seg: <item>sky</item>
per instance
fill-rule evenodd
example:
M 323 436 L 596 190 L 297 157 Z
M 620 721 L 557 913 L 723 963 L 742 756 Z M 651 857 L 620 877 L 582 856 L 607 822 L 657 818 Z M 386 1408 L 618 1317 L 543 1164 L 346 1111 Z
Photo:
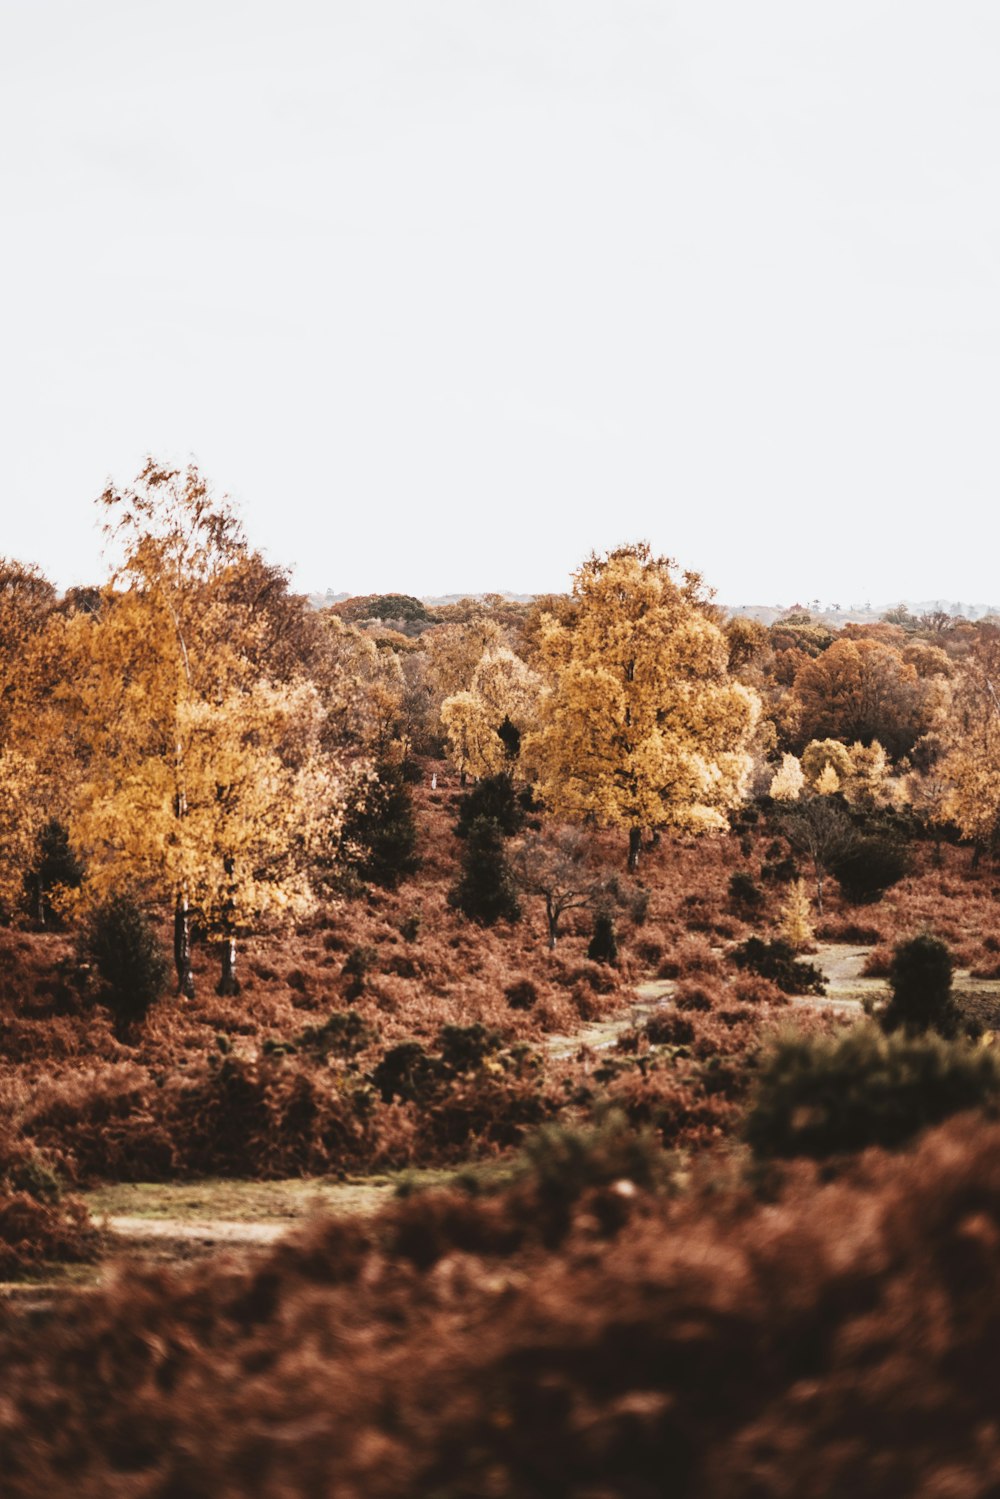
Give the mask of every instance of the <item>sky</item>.
M 0 0 L 0 553 L 36 562 L 62 587 L 104 576 L 94 496 L 137 475 L 145 455 L 197 465 L 242 510 L 249 536 L 305 590 L 443 592 L 561 590 L 587 554 L 640 538 L 704 575 L 725 602 L 995 600 L 1000 424 L 1000 6 L 986 0 L 405 0 Z

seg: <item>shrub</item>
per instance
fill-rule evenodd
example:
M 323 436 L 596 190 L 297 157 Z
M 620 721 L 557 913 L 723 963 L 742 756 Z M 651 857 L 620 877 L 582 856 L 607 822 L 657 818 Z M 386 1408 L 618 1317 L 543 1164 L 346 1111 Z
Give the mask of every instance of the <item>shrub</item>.
M 764 903 L 765 895 L 749 872 L 740 870 L 732 873 L 728 885 L 729 898 L 734 908 L 740 912 L 746 911 L 750 912 L 758 910 Z
M 501 919 L 516 921 L 520 919 L 521 912 L 514 880 L 504 845 L 504 837 L 500 825 L 490 818 L 478 816 L 470 824 L 465 835 L 461 878 L 449 893 L 449 903 L 459 909 L 466 917 L 488 927 Z
M 673 997 L 676 1008 L 682 1011 L 709 1011 L 722 1002 L 722 994 L 716 982 L 703 977 L 683 979 L 678 985 Z
M 826 989 L 824 976 L 816 965 L 798 960 L 789 944 L 779 939 L 767 941 L 757 937 L 752 937 L 732 952 L 732 959 L 737 967 L 773 981 L 784 993 L 825 995 Z
M 357 1010 L 347 1009 L 330 1015 L 322 1025 L 306 1027 L 294 1041 L 297 1048 L 324 1056 L 335 1055 L 347 1057 L 355 1055 L 373 1043 L 377 1038 L 377 1034 Z
M 956 1034 L 961 1018 L 951 995 L 953 965 L 951 953 L 946 944 L 928 934 L 922 934 L 895 947 L 890 970 L 891 998 L 879 1020 L 888 1033 L 900 1028 L 911 1034 L 931 1029 L 947 1037 Z
M 404 1101 L 423 1098 L 433 1086 L 436 1075 L 435 1063 L 421 1044 L 415 1041 L 401 1043 L 387 1050 L 372 1074 L 372 1081 L 378 1090 L 383 1102 L 390 1103 L 396 1096 Z
M 33 1145 L 16 1135 L 9 1124 L 0 1121 L 0 1279 L 10 1279 L 55 1261 L 86 1261 L 95 1258 L 102 1239 L 81 1200 L 63 1197 L 61 1183 L 50 1163 Z
M 508 1005 L 515 1010 L 527 1011 L 532 1009 L 539 999 L 537 987 L 530 978 L 524 977 L 508 985 L 504 992 Z
M 907 873 L 909 862 L 908 850 L 905 845 L 888 837 L 860 837 L 830 862 L 830 869 L 838 881 L 845 899 L 855 905 L 877 900 L 884 891 L 900 881 Z
M 873 1146 L 897 1147 L 924 1128 L 959 1112 L 989 1104 L 1000 1097 L 1000 1061 L 987 1049 L 935 1036 L 885 1035 L 873 1024 L 862 1023 L 832 1036 L 789 1034 L 779 1038 L 761 1058 L 744 1127 L 745 1137 L 757 1156 L 787 1158 L 802 1156 L 820 1159 Z
M 158 938 L 144 911 L 128 893 L 111 895 L 93 911 L 82 934 L 81 957 L 94 966 L 98 978 L 100 999 L 112 1012 L 118 1034 L 127 1033 L 133 1024 L 142 1020 L 167 986 L 168 963 Z
M 357 999 L 364 991 L 368 974 L 375 967 L 377 960 L 377 952 L 371 947 L 358 945 L 351 949 L 343 965 L 342 973 L 349 981 L 346 992 L 349 999 Z
M 595 916 L 593 933 L 587 951 L 587 956 L 590 961 L 615 965 L 618 958 L 618 947 L 614 919 L 610 912 L 600 911 Z

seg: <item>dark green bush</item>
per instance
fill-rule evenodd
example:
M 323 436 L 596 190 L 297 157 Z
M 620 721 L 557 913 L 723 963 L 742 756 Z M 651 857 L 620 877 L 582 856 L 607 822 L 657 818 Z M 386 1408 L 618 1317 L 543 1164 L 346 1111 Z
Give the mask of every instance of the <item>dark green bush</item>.
M 826 986 L 823 974 L 816 965 L 799 960 L 790 946 L 780 939 L 766 941 L 757 937 L 752 937 L 731 952 L 732 960 L 737 967 L 771 980 L 786 994 L 825 994 Z
M 374 1069 L 371 1080 L 385 1103 L 391 1102 L 395 1096 L 405 1101 L 421 1099 L 434 1088 L 438 1073 L 435 1061 L 418 1041 L 399 1043 L 387 1051 Z
M 852 903 L 860 904 L 878 899 L 882 893 L 903 878 L 908 871 L 909 857 L 906 845 L 891 838 L 877 836 L 859 838 L 830 862 L 830 869 L 838 881 L 845 899 Z
M 863 1022 L 833 1036 L 808 1036 L 792 1033 L 780 1037 L 761 1058 L 744 1127 L 745 1137 L 758 1157 L 788 1158 L 801 1156 L 819 1159 L 876 1146 L 891 1148 L 901 1145 L 923 1128 L 962 1111 L 994 1103 L 1000 1096 L 1000 1060 L 990 1050 L 929 1034 L 921 1036 L 885 1035 L 877 1026 Z
M 526 809 L 524 796 L 517 794 L 509 776 L 501 774 L 480 780 L 459 802 L 459 815 L 454 831 L 459 838 L 467 838 L 476 820 L 485 818 L 495 823 L 503 837 L 512 837 L 522 831 L 525 823 Z
M 35 861 L 24 877 L 25 900 L 30 915 L 45 925 L 58 924 L 58 916 L 52 904 L 52 894 L 59 889 L 79 889 L 86 869 L 71 848 L 67 828 L 56 819 L 50 819 L 39 833 Z
M 729 878 L 728 891 L 732 905 L 739 910 L 752 911 L 759 909 L 765 899 L 764 893 L 757 884 L 750 873 L 746 871 L 737 871 Z
M 296 1039 L 295 1046 L 299 1049 L 312 1052 L 322 1056 L 335 1055 L 347 1057 L 352 1056 L 363 1050 L 377 1039 L 377 1034 L 358 1010 L 348 1009 L 331 1014 L 323 1024 L 305 1028 Z
M 463 851 L 461 878 L 448 894 L 449 903 L 470 919 L 487 926 L 501 919 L 516 921 L 520 919 L 521 911 L 514 879 L 506 853 L 503 834 L 497 822 L 488 817 L 475 817 L 467 829 Z
M 526 977 L 514 981 L 505 989 L 504 994 L 510 1008 L 517 1010 L 531 1010 L 538 1001 L 538 992 L 537 987 L 531 979 Z
M 349 979 L 346 993 L 348 998 L 356 1000 L 364 990 L 369 972 L 376 966 L 378 953 L 372 947 L 355 945 L 349 952 L 342 968 L 342 974 Z
M 895 947 L 890 972 L 891 999 L 879 1018 L 884 1030 L 890 1032 L 901 1029 L 911 1034 L 933 1030 L 944 1036 L 954 1036 L 960 1028 L 961 1017 L 952 997 L 952 957 L 948 945 L 928 934 L 922 934 Z
M 167 982 L 168 962 L 157 935 L 143 909 L 128 893 L 111 896 L 93 911 L 82 933 L 81 958 L 92 965 L 98 980 L 100 1000 L 113 1012 L 116 1030 L 121 1034 L 127 1033 L 133 1024 L 142 1020 L 152 1005 L 163 993 Z
M 617 937 L 613 915 L 606 911 L 597 911 L 595 918 L 593 933 L 587 951 L 588 960 L 613 965 L 617 964 L 618 952 Z
M 445 1025 L 439 1033 L 437 1043 L 444 1066 L 455 1072 L 467 1071 L 478 1067 L 501 1048 L 502 1040 L 497 1033 L 477 1022 L 469 1026 Z
M 343 836 L 345 844 L 359 849 L 353 860 L 353 868 L 361 878 L 386 888 L 395 889 L 402 879 L 416 872 L 421 862 L 416 853 L 417 833 L 409 784 L 401 766 L 383 763 L 376 768 L 377 779 L 368 786 L 363 804 L 352 812 L 345 821 Z

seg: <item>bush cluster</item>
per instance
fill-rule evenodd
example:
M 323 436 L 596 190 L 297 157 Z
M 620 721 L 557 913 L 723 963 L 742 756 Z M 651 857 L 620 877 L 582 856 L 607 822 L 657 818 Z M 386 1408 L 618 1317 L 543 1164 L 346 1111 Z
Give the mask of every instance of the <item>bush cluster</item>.
M 990 1050 L 932 1035 L 884 1034 L 876 1025 L 861 1023 L 832 1036 L 789 1034 L 777 1040 L 761 1058 L 745 1123 L 745 1138 L 760 1157 L 806 1156 L 816 1159 L 863 1150 L 869 1146 L 898 1147 L 924 1128 L 963 1111 L 995 1104 L 1000 1096 L 1000 1060 Z

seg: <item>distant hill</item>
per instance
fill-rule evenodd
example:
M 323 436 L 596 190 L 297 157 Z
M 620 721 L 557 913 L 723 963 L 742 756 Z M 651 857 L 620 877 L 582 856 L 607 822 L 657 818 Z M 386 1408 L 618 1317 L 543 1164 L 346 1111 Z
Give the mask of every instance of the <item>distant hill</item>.
M 721 604 L 728 614 L 749 617 L 768 625 L 789 612 L 808 612 L 813 618 L 834 626 L 850 623 L 871 623 L 879 620 L 889 611 L 901 608 L 916 616 L 938 612 L 975 621 L 990 615 L 1000 615 L 1000 605 L 973 604 L 939 599 L 922 601 L 898 600 L 890 604 L 841 606 L 814 601 L 802 602 L 798 601 L 784 605 L 743 604 L 739 605 Z
M 832 626 L 854 623 L 868 623 L 880 620 L 888 611 L 902 607 L 915 616 L 936 612 L 975 621 L 991 615 L 1000 616 L 1000 604 L 969 603 L 939 599 L 916 601 L 906 599 L 875 605 L 869 603 L 842 605 L 814 600 L 769 605 L 752 603 L 734 605 L 720 602 L 720 606 L 729 614 L 750 617 L 768 625 L 791 611 L 804 611 Z M 430 610 L 456 604 L 467 599 L 479 601 L 491 596 L 501 598 L 512 603 L 531 603 L 538 595 L 497 590 L 493 595 L 483 592 L 458 592 L 435 596 L 419 596 L 419 603 Z M 327 608 L 358 597 L 347 592 L 327 591 L 308 595 L 309 604 L 316 609 Z

